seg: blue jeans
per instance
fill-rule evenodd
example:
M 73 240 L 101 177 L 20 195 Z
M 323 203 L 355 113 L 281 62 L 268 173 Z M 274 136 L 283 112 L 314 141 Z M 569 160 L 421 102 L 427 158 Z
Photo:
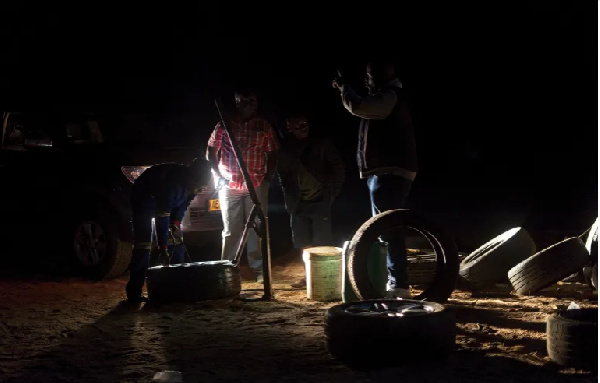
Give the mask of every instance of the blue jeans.
M 299 201 L 296 210 L 290 216 L 291 229 L 294 248 L 301 249 L 314 246 L 333 246 L 333 240 L 331 224 L 331 206 L 329 200 L 322 200 L 315 202 L 303 201 Z
M 404 208 L 412 185 L 412 181 L 400 176 L 392 175 L 374 175 L 367 178 L 367 183 L 370 193 L 370 197 L 373 216 L 388 210 Z M 388 288 L 409 288 L 407 274 L 407 256 L 404 232 L 403 228 L 396 228 L 381 235 L 380 239 L 388 244 L 387 264 L 388 266 Z

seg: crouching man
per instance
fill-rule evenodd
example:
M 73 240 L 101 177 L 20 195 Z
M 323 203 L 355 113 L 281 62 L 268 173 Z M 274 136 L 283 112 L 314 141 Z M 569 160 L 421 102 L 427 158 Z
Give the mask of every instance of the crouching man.
M 180 225 L 189 205 L 203 186 L 207 185 L 210 180 L 210 170 L 206 161 L 196 158 L 189 166 L 173 163 L 157 164 L 147 169 L 135 180 L 131 195 L 132 220 L 134 241 L 130 269 L 130 276 L 126 288 L 127 302 L 134 303 L 140 303 L 149 300 L 142 293 L 147 270 L 149 265 L 152 242 L 152 220 L 154 219 L 157 243 L 159 250 L 159 263 L 164 264 L 172 264 L 183 263 L 185 255 L 183 248 Z M 170 230 L 175 240 L 175 244 L 169 245 Z

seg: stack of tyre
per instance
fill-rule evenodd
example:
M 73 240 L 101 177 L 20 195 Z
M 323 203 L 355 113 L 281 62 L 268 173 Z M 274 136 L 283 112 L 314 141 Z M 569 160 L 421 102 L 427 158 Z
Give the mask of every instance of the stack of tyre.
M 364 223 L 354 235 L 348 247 L 348 276 L 353 289 L 360 301 L 335 305 L 326 311 L 324 329 L 328 350 L 336 359 L 355 369 L 374 369 L 444 358 L 455 349 L 456 320 L 454 311 L 443 305 L 454 290 L 458 279 L 459 257 L 455 243 L 445 230 L 405 209 L 387 211 L 373 217 Z M 426 274 L 433 277 L 421 293 L 411 299 L 385 299 L 371 281 L 367 271 L 371 245 L 384 233 L 399 227 L 408 227 L 426 238 L 433 250 L 431 264 L 436 265 Z

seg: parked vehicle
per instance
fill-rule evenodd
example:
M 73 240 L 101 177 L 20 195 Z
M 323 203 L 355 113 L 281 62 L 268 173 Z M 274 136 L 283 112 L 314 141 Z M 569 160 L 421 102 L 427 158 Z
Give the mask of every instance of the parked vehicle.
M 97 280 L 112 278 L 122 275 L 128 268 L 131 252 L 132 236 L 129 194 L 134 178 L 152 164 L 167 162 L 189 163 L 198 153 L 193 147 L 162 147 L 158 145 L 112 141 L 110 133 L 116 129 L 111 119 L 101 115 L 76 112 L 55 112 L 41 113 L 19 112 L 3 112 L 1 121 L 0 172 L 0 209 L 3 220 L 1 236 L 11 249 L 13 256 L 24 262 L 37 262 L 28 250 L 35 248 L 48 261 L 63 263 L 78 275 Z M 211 230 L 220 223 L 220 214 L 213 202 L 213 209 L 209 211 L 210 198 L 204 198 L 212 193 L 206 190 L 193 202 L 186 230 L 202 231 L 205 227 Z M 204 217 L 214 217 L 212 221 Z

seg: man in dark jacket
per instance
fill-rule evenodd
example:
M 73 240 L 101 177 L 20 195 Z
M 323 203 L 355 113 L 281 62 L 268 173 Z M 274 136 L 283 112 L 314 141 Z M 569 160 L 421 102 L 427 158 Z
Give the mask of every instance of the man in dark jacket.
M 145 277 L 149 264 L 152 241 L 152 220 L 154 219 L 157 243 L 159 250 L 159 261 L 163 264 L 175 264 L 184 262 L 184 254 L 180 224 L 190 203 L 195 197 L 202 187 L 207 185 L 210 179 L 210 170 L 207 162 L 196 158 L 189 166 L 173 163 L 157 164 L 147 169 L 135 180 L 131 194 L 132 219 L 134 242 L 130 267 L 130 277 L 126 287 L 127 301 L 137 303 L 147 301 L 146 297 L 142 295 L 142 289 L 145 282 Z M 170 232 L 176 242 L 169 246 Z
M 379 59 L 373 60 L 368 64 L 366 82 L 370 94 L 365 97 L 359 96 L 341 76 L 333 80 L 333 86 L 339 90 L 344 107 L 352 114 L 361 117 L 358 140 L 357 160 L 361 178 L 366 179 L 370 194 L 372 214 L 375 215 L 387 210 L 404 208 L 414 179 L 418 170 L 414 131 L 406 93 L 397 77 L 396 68 L 392 60 Z M 407 278 L 407 260 L 405 240 L 402 231 L 395 232 L 389 231 L 381 239 L 388 243 L 388 297 L 409 298 L 410 294 Z
M 333 246 L 331 222 L 331 204 L 341 191 L 345 175 L 345 166 L 334 144 L 329 139 L 310 136 L 310 129 L 307 119 L 304 115 L 299 115 L 288 118 L 287 128 L 290 134 L 282 140 L 277 169 L 284 197 L 286 209 L 290 215 L 290 222 L 294 247 L 298 252 L 307 247 L 318 246 Z M 306 286 L 306 279 L 304 278 L 291 286 L 300 288 Z

